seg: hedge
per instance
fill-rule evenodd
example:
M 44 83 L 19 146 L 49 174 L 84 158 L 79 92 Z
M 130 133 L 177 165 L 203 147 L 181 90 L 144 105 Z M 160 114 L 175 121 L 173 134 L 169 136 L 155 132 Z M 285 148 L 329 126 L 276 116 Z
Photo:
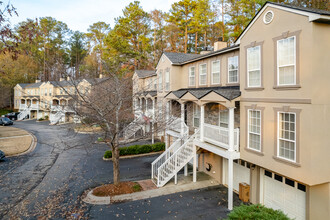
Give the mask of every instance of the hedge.
M 231 220 L 290 220 L 282 211 L 269 208 L 266 207 L 260 204 L 249 205 L 245 205 L 243 204 L 239 206 L 234 208 L 228 215 L 228 219 Z
M 153 152 L 164 151 L 165 149 L 165 143 L 154 143 L 156 144 L 148 145 L 134 145 L 126 147 L 123 147 L 119 148 L 119 152 L 120 156 L 129 155 L 134 155 L 148 153 Z M 105 158 L 111 158 L 112 156 L 112 152 L 113 151 L 109 150 L 105 152 L 104 157 Z

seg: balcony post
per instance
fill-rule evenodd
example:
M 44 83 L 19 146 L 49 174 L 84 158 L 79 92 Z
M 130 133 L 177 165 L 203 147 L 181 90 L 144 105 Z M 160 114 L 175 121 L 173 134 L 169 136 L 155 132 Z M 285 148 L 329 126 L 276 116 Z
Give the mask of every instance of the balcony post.
M 201 106 L 200 124 L 200 140 L 203 141 L 204 141 L 204 120 L 205 106 L 203 103 Z
M 155 115 L 155 99 L 152 99 L 152 132 L 151 130 L 152 134 L 152 144 L 154 144 L 154 129 Z
M 145 98 L 145 116 L 147 114 L 148 110 L 148 100 L 149 99 Z
M 229 147 L 228 152 L 229 150 L 228 167 L 228 209 L 231 210 L 233 209 L 233 162 L 232 153 L 234 150 L 234 107 L 230 107 L 229 110 L 229 121 L 228 128 L 229 136 L 228 134 L 229 140 L 228 138 Z
M 139 109 L 142 113 L 142 98 L 139 98 Z
M 181 132 L 181 137 L 183 137 L 184 133 L 184 116 L 185 118 L 184 114 L 185 104 L 183 103 L 181 103 L 181 130 L 180 134 Z
M 165 144 L 166 150 L 169 148 L 167 131 L 169 123 L 169 110 L 170 106 L 169 108 L 170 102 L 168 101 L 166 102 L 165 117 Z

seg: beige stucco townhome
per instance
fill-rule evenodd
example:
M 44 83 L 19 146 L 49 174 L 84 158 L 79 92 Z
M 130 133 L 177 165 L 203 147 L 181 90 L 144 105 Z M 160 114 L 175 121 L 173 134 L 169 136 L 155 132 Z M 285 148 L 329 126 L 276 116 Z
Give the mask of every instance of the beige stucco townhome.
M 239 183 L 246 182 L 250 187 L 250 202 L 263 204 L 268 207 L 281 210 L 291 218 L 300 219 L 330 219 L 330 86 L 330 12 L 313 9 L 300 8 L 274 3 L 266 3 L 252 20 L 233 45 L 227 46 L 226 42 L 215 42 L 214 51 L 200 54 L 163 53 L 156 68 L 157 94 L 153 93 L 150 97 L 155 102 L 151 111 L 163 114 L 163 120 L 168 122 L 163 133 L 154 134 L 164 138 L 167 150 L 152 163 L 152 179 L 159 188 L 173 178 L 177 182 L 177 172 L 183 168 L 187 175 L 187 163 L 193 162 L 193 180 L 198 181 L 196 170 L 203 171 L 211 176 L 221 184 L 228 186 L 228 208 L 232 209 L 232 192 L 239 192 Z M 148 88 L 144 93 L 140 91 L 145 85 L 138 73 L 133 78 L 133 82 L 139 91 L 134 93 L 136 102 L 141 103 L 138 95 L 147 94 Z M 136 104 L 141 110 L 143 104 Z M 149 76 L 155 77 L 153 73 Z

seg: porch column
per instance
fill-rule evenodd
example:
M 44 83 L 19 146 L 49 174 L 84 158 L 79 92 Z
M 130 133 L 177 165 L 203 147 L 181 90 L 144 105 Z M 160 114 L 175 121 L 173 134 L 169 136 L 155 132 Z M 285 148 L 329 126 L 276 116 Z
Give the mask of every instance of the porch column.
M 184 116 L 185 118 L 184 114 L 185 104 L 183 103 L 181 103 L 181 132 L 180 133 L 182 134 L 180 134 L 183 138 L 184 132 Z
M 228 134 L 229 140 L 228 138 L 229 147 L 228 152 L 229 150 L 228 167 L 228 209 L 231 210 L 233 209 L 233 161 L 232 154 L 234 150 L 234 107 L 230 107 L 232 108 L 229 108 L 229 121 L 228 128 L 229 136 Z
M 36 119 L 38 120 L 39 110 L 39 100 L 37 100 L 37 115 Z
M 148 100 L 149 99 L 145 98 L 145 116 L 147 114 L 148 106 Z
M 200 140 L 203 141 L 204 141 L 204 117 L 205 105 L 201 105 L 201 109 L 200 122 Z
M 139 109 L 142 113 L 142 98 L 139 98 Z
M 196 182 L 197 178 L 197 153 L 196 146 L 194 143 L 193 148 L 193 156 L 194 154 L 193 161 L 193 182 Z
M 166 102 L 165 117 L 165 144 L 166 150 L 169 148 L 168 143 L 168 136 L 167 131 L 169 124 L 168 126 L 169 120 L 169 110 L 170 106 L 169 108 L 170 102 L 168 101 Z
M 153 99 L 152 102 L 152 108 L 153 106 L 152 111 L 152 132 L 151 130 L 152 134 L 152 144 L 154 144 L 154 129 L 155 115 L 155 99 Z

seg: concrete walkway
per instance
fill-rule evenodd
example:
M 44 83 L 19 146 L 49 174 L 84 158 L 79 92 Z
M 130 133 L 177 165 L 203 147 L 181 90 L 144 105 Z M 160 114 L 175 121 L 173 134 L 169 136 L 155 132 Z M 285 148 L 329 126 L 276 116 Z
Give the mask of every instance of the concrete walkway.
M 197 182 L 193 182 L 193 178 L 192 173 L 189 173 L 187 177 L 182 174 L 178 174 L 178 182 L 175 186 L 173 179 L 163 187 L 158 188 L 154 185 L 150 179 L 146 180 L 136 181 L 143 187 L 144 191 L 128 194 L 118 195 L 110 197 L 97 197 L 92 195 L 92 191 L 90 191 L 84 201 L 91 204 L 106 204 L 124 202 L 129 201 L 133 201 L 151 198 L 161 196 L 182 192 L 199 189 L 206 188 L 212 186 L 216 186 L 220 184 L 210 176 L 202 172 L 197 172 Z
M 7 126 L 2 126 L 4 127 L 0 127 L 0 150 L 4 152 L 6 156 L 10 156 L 19 155 L 30 150 L 30 149 L 35 143 L 34 137 L 31 134 L 24 130 L 18 128 Z

